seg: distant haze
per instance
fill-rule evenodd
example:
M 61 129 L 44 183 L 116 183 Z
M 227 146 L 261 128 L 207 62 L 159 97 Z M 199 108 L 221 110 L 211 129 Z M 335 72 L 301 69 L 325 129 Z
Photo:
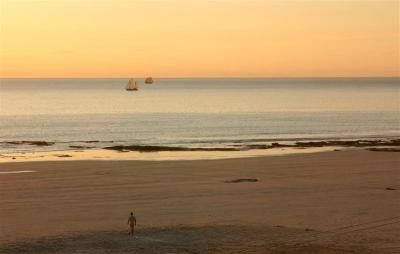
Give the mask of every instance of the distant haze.
M 399 1 L 369 0 L 306 1 L 302 0 L 271 1 L 263 0 L 187 0 L 121 1 L 103 0 L 68 0 L 46 1 L 0 0 L 0 77 L 141 77 L 149 75 L 160 77 L 232 77 L 237 76 L 250 77 L 265 76 L 294 77 L 309 76 L 399 76 Z

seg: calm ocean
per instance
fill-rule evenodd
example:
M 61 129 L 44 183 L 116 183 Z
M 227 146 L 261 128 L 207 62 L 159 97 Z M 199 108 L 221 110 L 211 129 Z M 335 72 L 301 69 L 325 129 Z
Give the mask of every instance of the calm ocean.
M 69 149 L 71 145 L 83 145 L 93 147 L 103 147 L 112 144 L 135 145 L 155 145 L 197 147 L 224 147 L 236 144 L 268 144 L 272 142 L 317 139 L 346 139 L 400 137 L 400 116 L 399 112 L 400 90 L 399 78 L 373 78 L 313 79 L 309 78 L 295 79 L 261 78 L 253 79 L 239 78 L 203 79 L 156 79 L 154 84 L 145 85 L 142 78 L 140 90 L 135 93 L 124 90 L 128 79 L 0 79 L 0 142 L 33 140 L 55 142 L 52 146 L 21 145 L 0 143 L 0 152 Z M 86 141 L 100 141 L 90 143 Z

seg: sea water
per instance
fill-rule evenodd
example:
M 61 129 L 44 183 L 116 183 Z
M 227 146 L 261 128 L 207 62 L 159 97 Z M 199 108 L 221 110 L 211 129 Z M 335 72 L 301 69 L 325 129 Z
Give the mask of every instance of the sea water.
M 125 91 L 128 78 L 117 79 L 0 79 L 0 152 L 7 152 L 67 149 L 76 146 L 94 147 L 98 148 L 117 145 L 144 145 L 198 147 L 228 147 L 240 144 L 268 144 L 272 142 L 290 142 L 300 140 L 352 139 L 392 138 L 400 136 L 400 84 L 398 78 L 204 78 L 156 79 L 154 84 L 144 84 L 143 79 L 136 78 L 141 84 L 138 91 Z M 50 146 L 5 143 L 17 141 L 37 141 L 56 142 Z

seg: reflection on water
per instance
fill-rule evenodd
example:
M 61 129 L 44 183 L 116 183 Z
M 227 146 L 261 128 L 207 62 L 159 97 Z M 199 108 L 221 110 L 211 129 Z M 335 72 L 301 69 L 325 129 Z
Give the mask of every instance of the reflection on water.
M 0 144 L 0 152 L 52 150 L 60 150 L 71 149 L 75 146 L 98 148 L 109 146 L 104 142 L 111 142 L 115 145 L 151 145 L 219 147 L 231 146 L 240 143 L 248 144 L 303 139 L 348 138 L 398 136 L 400 132 L 399 125 L 400 121 L 399 106 L 400 87 L 398 79 L 374 79 L 157 79 L 154 84 L 148 85 L 142 84 L 138 92 L 125 92 L 126 79 L 1 79 L 0 84 L 0 142 L 29 140 L 52 141 L 57 143 L 51 146 Z M 101 141 L 91 143 L 83 141 Z
M 342 111 L 389 111 L 398 110 L 399 104 L 399 84 L 397 79 L 158 79 L 155 84 L 149 85 L 143 84 L 138 92 L 128 92 L 124 90 L 126 79 L 31 79 L 7 80 L 2 79 L 0 90 L 1 103 L 0 115 L 72 114 L 150 113 L 164 112 L 173 113 L 179 112 L 194 113 L 230 113 L 257 112 Z

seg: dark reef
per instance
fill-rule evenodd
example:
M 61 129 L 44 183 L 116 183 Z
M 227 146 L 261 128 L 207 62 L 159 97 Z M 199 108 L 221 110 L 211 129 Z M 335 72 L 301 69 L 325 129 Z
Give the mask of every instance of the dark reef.
M 55 144 L 54 142 L 38 141 L 7 141 L 3 142 L 0 142 L 0 143 L 7 144 L 22 145 L 26 144 L 28 145 L 45 146 L 50 146 Z
M 387 141 L 383 140 L 348 140 L 344 141 L 340 140 L 330 141 L 321 141 L 301 142 L 297 142 L 293 144 L 281 144 L 275 142 L 269 145 L 265 144 L 261 144 L 237 145 L 233 145 L 233 147 L 227 147 L 217 148 L 213 147 L 209 148 L 176 147 L 172 146 L 163 146 L 141 145 L 121 145 L 106 147 L 104 149 L 120 151 L 121 152 L 133 151 L 144 152 L 176 151 L 243 151 L 255 149 L 262 149 L 285 148 L 298 148 L 325 147 L 329 146 L 338 147 L 371 147 L 390 146 L 388 147 L 400 146 L 400 139 L 396 139 Z M 392 148 L 370 148 L 367 150 L 376 151 L 389 151 L 396 152 L 400 149 Z
M 120 145 L 118 146 L 105 147 L 104 149 L 120 151 L 122 152 L 127 151 L 149 152 L 170 151 L 237 151 L 240 149 L 232 148 L 196 148 L 180 147 L 160 146 L 139 145 L 135 145 L 127 146 Z

